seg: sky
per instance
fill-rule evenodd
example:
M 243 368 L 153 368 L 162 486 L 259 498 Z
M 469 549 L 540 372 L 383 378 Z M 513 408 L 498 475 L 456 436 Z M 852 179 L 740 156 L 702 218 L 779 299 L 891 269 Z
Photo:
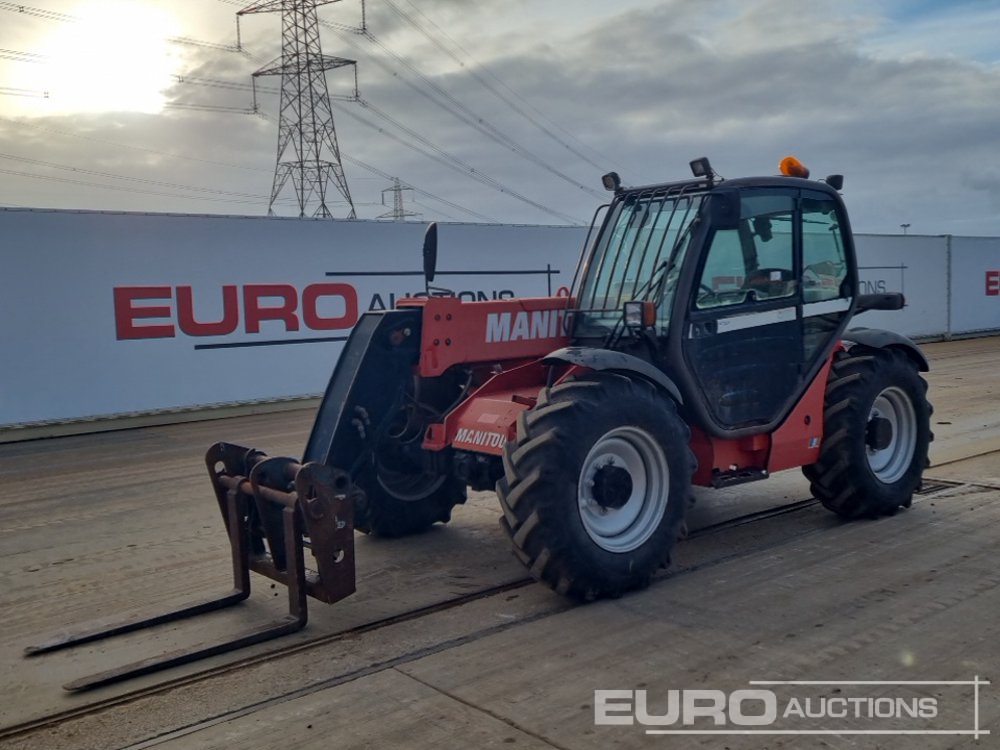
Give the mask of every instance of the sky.
M 355 86 L 351 67 L 330 71 L 327 77 L 346 178 L 359 218 L 375 218 L 391 210 L 393 177 L 405 184 L 404 206 L 413 221 L 491 221 L 533 224 L 587 223 L 605 197 L 600 176 L 614 169 L 628 185 L 686 178 L 689 160 L 706 155 L 722 177 L 775 174 L 781 157 L 793 153 L 818 176 L 845 174 L 844 196 L 857 232 L 937 234 L 1000 235 L 1000 0 L 532 0 L 367 0 L 365 34 L 358 33 L 362 0 L 338 0 L 319 7 L 323 53 L 357 61 L 359 101 L 349 101 Z M 267 213 L 276 157 L 279 78 L 258 77 L 257 113 L 252 110 L 251 75 L 280 54 L 281 27 L 279 13 L 245 15 L 240 22 L 242 49 L 236 49 L 236 14 L 249 0 L 21 0 L 0 3 L 0 206 L 254 215 Z M 288 188 L 274 207 L 279 216 L 299 213 Z M 342 197 L 332 188 L 329 206 L 336 218 L 348 214 Z

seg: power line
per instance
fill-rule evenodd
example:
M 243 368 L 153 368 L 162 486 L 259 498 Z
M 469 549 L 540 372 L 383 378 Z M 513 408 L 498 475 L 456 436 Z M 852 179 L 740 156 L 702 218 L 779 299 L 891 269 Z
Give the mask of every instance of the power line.
M 576 156 L 602 172 L 608 171 L 605 167 L 597 163 L 565 141 L 538 119 L 545 119 L 554 128 L 562 131 L 565 135 L 609 162 L 613 160 L 583 143 L 571 133 L 547 117 L 480 62 L 410 0 L 405 0 L 410 7 L 441 35 L 466 57 L 477 65 L 479 70 L 508 92 L 510 96 L 504 94 L 491 84 L 475 69 L 469 68 L 461 58 L 450 50 L 433 34 L 428 31 L 409 15 L 390 0 L 383 0 L 384 5 L 418 31 L 471 75 L 485 88 L 555 141 Z M 534 111 L 537 117 L 530 114 L 511 99 L 512 96 Z
M 35 53 L 4 49 L 0 49 L 0 59 L 12 60 L 17 62 L 38 63 L 44 62 L 48 58 L 44 55 Z
M 220 166 L 258 171 L 267 170 L 154 149 L 74 133 L 58 128 L 20 121 L 0 116 L 0 121 L 68 137 L 136 151 Z M 242 114 L 255 114 L 252 109 L 197 103 L 174 102 L 165 105 L 170 108 L 200 111 Z M 405 185 L 419 194 L 486 222 L 500 223 L 498 219 L 479 213 L 410 184 Z M 179 82 L 215 86 L 240 90 L 252 90 L 251 85 L 187 76 L 176 76 Z M 115 186 L 104 186 L 94 183 L 6 170 L 2 173 L 96 187 L 105 187 L 109 189 L 122 189 Z M 42 62 L 47 57 L 33 53 L 0 49 L 0 57 L 35 62 Z M 345 155 L 345 159 L 385 179 L 392 179 L 389 174 L 352 157 Z M 169 197 L 193 197 L 143 190 L 132 191 Z M 119 179 L 137 179 L 106 173 L 92 172 L 99 175 Z M 55 167 L 85 172 L 79 168 L 62 165 L 51 165 Z M 277 93 L 277 89 L 262 88 L 265 93 Z M 511 193 L 509 189 L 500 188 L 501 192 Z M 368 126 L 381 130 L 368 121 Z M 572 217 L 559 216 L 573 222 Z M 176 186 L 184 190 L 190 186 Z M 204 188 L 190 188 L 200 191 Z M 251 202 L 247 201 L 226 201 L 231 202 Z
M 459 167 L 463 173 L 482 183 L 525 202 L 538 209 L 571 223 L 579 223 L 576 219 L 551 209 L 536 201 L 529 199 L 491 177 L 456 159 L 389 116 L 384 112 L 367 102 L 368 107 L 378 116 L 422 142 L 447 162 L 452 162 L 452 168 Z M 544 168 L 563 179 L 592 194 L 597 195 L 595 191 L 581 184 L 542 161 L 537 157 L 523 149 L 482 118 L 478 122 L 458 115 L 452 109 L 453 113 L 481 132 L 534 163 Z M 243 108 L 196 102 L 173 102 L 166 105 L 167 108 L 195 111 L 247 114 L 253 111 Z M 247 90 L 245 85 L 235 84 L 194 77 L 179 77 L 178 81 L 238 90 Z M 6 56 L 18 60 L 36 62 L 43 60 L 45 56 L 9 50 L 0 50 L 0 57 Z M 63 21 L 77 21 L 77 17 L 66 14 L 47 13 L 39 9 L 26 8 L 25 12 L 30 11 L 36 15 Z M 373 42 L 397 58 L 419 76 L 423 78 L 422 74 L 386 48 L 368 32 L 351 27 L 343 27 L 353 32 L 361 32 Z M 256 12 L 265 8 L 276 9 L 275 2 L 258 3 L 249 7 L 248 12 Z M 212 42 L 205 45 L 228 50 L 240 48 L 227 45 L 216 45 Z M 457 106 L 464 107 L 459 102 L 442 89 L 435 87 L 444 95 L 452 100 Z M 21 8 L 12 3 L 0 4 L 0 9 Z M 200 41 L 185 37 L 180 41 L 195 43 Z M 323 25 L 335 28 L 343 25 L 337 25 L 322 21 Z M 271 71 L 258 71 L 259 75 Z M 237 4 L 234 0 L 226 4 Z M 265 90 L 265 94 L 276 90 Z M 371 127 L 372 123 L 362 120 Z M 443 106 L 431 97 L 432 101 Z
M 172 77 L 179 83 L 232 90 L 279 95 L 282 91 L 277 88 L 257 85 L 256 83 L 247 83 L 182 74 L 176 74 Z M 343 101 L 357 101 L 357 95 L 340 95 L 330 94 L 329 99 Z
M 542 211 L 573 224 L 580 224 L 579 220 L 550 208 L 528 198 L 506 185 L 441 148 L 419 133 L 398 121 L 370 102 L 360 97 L 344 97 L 340 100 L 356 101 L 374 114 L 392 125 L 423 145 L 433 153 L 429 153 L 393 135 L 352 111 L 342 108 L 338 108 L 342 113 L 388 137 L 466 176 L 501 192 L 512 196 Z M 178 75 L 174 78 L 181 83 L 215 87 L 220 89 L 247 90 L 251 89 L 250 85 L 216 79 Z M 192 109 L 244 113 L 242 109 L 215 105 L 167 105 Z M 261 89 L 267 93 L 278 93 L 277 89 Z
M 230 191 L 214 188 L 187 185 L 145 178 L 133 177 L 68 165 L 51 162 L 9 154 L 0 153 L 0 158 L 16 162 L 87 175 L 132 182 L 160 187 L 219 195 L 228 195 L 242 198 L 265 199 L 266 196 Z
M 387 132 L 370 121 L 347 109 L 337 108 L 344 114 L 405 146 L 409 147 L 430 158 L 498 191 L 512 196 L 538 209 L 571 223 L 580 223 L 577 219 L 561 213 L 528 198 L 442 149 L 417 132 L 396 120 L 368 101 L 359 97 L 356 99 L 360 104 L 422 144 L 433 153 L 429 153 Z M 216 79 L 184 76 L 175 76 L 177 82 L 216 87 L 221 89 L 250 90 L 250 85 Z M 243 113 L 247 111 L 236 108 L 213 105 L 171 105 L 191 109 Z M 278 93 L 278 89 L 258 89 L 271 93 Z
M 429 148 L 455 167 L 459 168 L 463 173 L 468 172 L 469 176 L 502 192 L 510 195 L 549 214 L 574 223 L 579 223 L 575 218 L 560 213 L 542 204 L 527 198 L 516 191 L 480 170 L 478 170 L 462 160 L 448 153 L 415 131 L 396 120 L 366 100 L 359 98 L 359 102 L 362 106 Z
M 71 184 L 123 192 L 136 193 L 181 199 L 242 204 L 254 203 L 259 205 L 266 200 L 266 196 L 260 196 L 257 200 L 237 199 L 230 199 L 219 197 L 186 195 L 146 189 L 132 186 L 111 185 L 107 184 L 62 177 L 25 172 L 0 168 L 0 173 L 27 178 Z
M 64 22 L 77 22 L 79 18 L 71 15 L 11 2 L 0 2 L 0 10 L 14 12 L 23 15 Z
M 0 86 L 0 95 L 15 96 L 31 98 L 49 98 L 49 93 L 45 91 L 34 90 L 14 87 Z
M 374 129 L 401 144 L 417 151 L 457 171 L 462 174 L 501 192 L 512 196 L 542 211 L 572 224 L 580 224 L 579 219 L 563 214 L 527 197 L 445 151 L 412 129 L 404 125 L 370 103 L 358 97 L 359 102 L 374 113 L 422 144 L 433 153 L 421 149 L 389 133 L 375 125 L 370 121 L 342 107 L 336 108 L 341 112 Z M 194 77 L 190 79 L 190 83 L 240 90 L 242 85 L 219 80 Z M 227 108 L 220 108 L 220 111 L 232 111 Z
M 176 74 L 172 76 L 177 83 L 248 92 L 256 91 L 260 93 L 274 94 L 276 95 L 280 93 L 280 89 L 271 87 L 259 86 L 249 83 L 231 81 L 180 74 Z
M 404 126 L 404 131 L 427 145 L 430 152 L 384 129 L 349 109 L 338 106 L 337 110 L 375 130 L 386 137 L 431 159 L 467 177 L 508 195 L 543 212 L 573 224 L 582 224 L 579 220 L 542 204 L 524 195 L 462 161 L 442 151 L 425 139 Z
M 46 125 L 42 125 L 33 121 L 16 120 L 0 116 L 0 121 L 9 124 L 55 134 L 62 136 L 134 151 L 201 163 L 237 169 L 264 172 L 271 172 L 267 169 L 202 158 L 179 153 L 132 145 L 106 139 L 89 136 Z
M 461 205 L 441 197 L 407 182 L 401 182 L 402 186 L 430 199 L 448 206 L 473 217 L 489 223 L 500 224 L 500 220 L 490 216 L 479 213 Z M 389 174 L 361 160 L 343 153 L 343 158 L 351 163 L 386 179 L 392 179 Z
M 217 112 L 223 112 L 248 115 L 256 114 L 255 110 L 251 108 L 197 103 L 179 102 L 167 102 L 162 106 L 167 109 L 178 109 L 198 111 Z
M 371 103 L 361 98 L 345 97 L 348 101 L 357 101 L 364 107 L 421 143 L 438 156 L 434 160 L 459 169 L 460 173 L 507 194 L 516 195 L 515 191 L 481 171 L 464 162 L 436 145 L 416 131 L 402 124 Z M 248 84 L 234 83 L 221 80 L 183 76 L 174 76 L 181 83 L 208 86 L 224 89 L 248 90 L 252 87 Z M 243 109 L 212 105 L 186 105 L 177 104 L 172 106 L 194 109 L 226 111 L 234 111 L 238 113 L 246 113 Z M 347 110 L 343 110 L 345 114 L 383 134 L 389 135 L 373 123 Z M 546 208 L 542 208 L 554 215 L 574 221 L 570 218 Z M 278 89 L 257 89 L 269 93 L 278 93 Z M 532 202 L 533 207 L 539 208 L 542 204 Z M 390 135 L 395 141 L 408 145 Z M 422 154 L 429 155 L 425 152 L 417 149 Z
M 361 35 L 408 70 L 425 85 L 435 92 L 435 96 L 404 77 L 399 77 L 404 83 L 437 106 L 447 111 L 462 122 L 530 163 L 551 173 L 572 185 L 597 197 L 603 197 L 603 194 L 575 180 L 549 164 L 543 159 L 518 143 L 504 133 L 487 118 L 474 112 L 438 84 L 432 81 L 413 65 L 387 47 L 370 32 L 366 31 Z M 374 63 L 391 75 L 398 77 L 398 72 L 382 60 L 373 57 Z M 356 43 L 349 39 L 349 43 L 358 48 Z
M 271 172 L 268 169 L 197 157 L 186 154 L 155 149 L 77 133 L 31 121 L 17 120 L 0 116 L 0 122 L 11 125 L 84 141 L 173 159 L 243 170 L 259 172 Z M 417 194 L 466 214 L 474 218 L 491 223 L 500 223 L 498 219 L 479 213 L 404 181 L 403 186 L 412 190 Z M 382 179 L 391 180 L 391 175 L 361 160 L 342 153 L 342 158 Z M 101 186 L 97 183 L 79 183 L 91 186 Z M 357 205 L 380 205 L 375 203 L 361 203 Z M 274 119 L 260 113 L 264 119 Z M 32 176 L 27 173 L 19 173 L 23 176 Z M 266 196 L 259 196 L 263 201 Z M 154 193 L 158 195 L 167 195 L 162 193 Z
M 7 11 L 48 20 L 66 23 L 79 23 L 84 19 L 79 16 L 58 12 L 11 2 L 0 1 L 0 11 Z M 226 44 L 197 39 L 187 36 L 173 36 L 166 39 L 169 43 L 200 47 L 230 52 L 242 52 L 236 45 Z
M 408 183 L 401 182 L 402 186 L 430 199 L 466 214 L 472 217 L 488 223 L 498 224 L 502 223 L 499 219 L 479 213 Z M 344 154 L 343 158 L 353 164 L 384 178 L 391 179 L 387 173 L 350 155 Z M 413 203 L 418 203 L 415 199 Z
M 185 36 L 175 36 L 167 38 L 167 41 L 174 44 L 193 46 L 227 52 L 243 52 L 236 45 L 213 42 L 201 40 Z
M 448 100 L 466 116 L 460 114 L 441 102 L 429 97 L 436 104 L 443 107 L 464 122 L 511 151 L 569 183 L 596 196 L 601 196 L 597 191 L 575 180 L 518 144 L 484 118 L 478 116 L 400 57 L 390 50 L 365 29 L 363 20 L 361 28 L 323 20 L 320 24 L 338 31 L 362 35 L 395 59 Z M 81 17 L 10 2 L 0 2 L 0 9 L 59 22 L 80 22 Z M 581 158 L 600 168 L 596 163 L 579 153 L 483 79 L 477 72 L 470 70 L 471 74 L 482 84 L 516 111 Z M 170 42 L 197 46 L 229 52 L 237 51 L 253 57 L 239 42 L 235 45 L 205 41 L 186 36 L 169 37 Z M 465 68 L 464 63 L 410 16 L 389 0 L 385 1 L 391 10 L 419 31 Z M 176 109 L 245 113 L 244 109 L 197 103 L 172 103 L 170 107 Z M 42 55 L 11 50 L 0 50 L 0 58 L 24 62 L 39 62 L 47 58 Z M 409 3 L 424 19 L 471 59 L 473 57 L 421 11 Z M 480 65 L 484 71 L 514 95 L 519 96 L 485 67 Z M 243 6 L 243 0 L 218 0 L 228 5 Z M 274 5 L 274 1 L 255 4 L 252 8 Z M 243 88 L 232 84 L 221 84 L 227 88 Z M 191 81 L 204 85 L 212 85 L 202 81 Z
M 498 219 L 479 213 L 418 187 L 410 183 L 402 182 L 403 186 L 411 189 L 416 193 L 460 211 L 468 215 L 489 223 L 501 223 Z M 342 152 L 342 159 L 387 180 L 392 180 L 393 176 L 382 170 L 357 158 Z M 264 113 L 257 113 L 263 118 L 273 121 L 273 118 Z
M 457 221 L 454 216 L 450 215 L 443 211 L 438 208 L 431 207 L 412 198 L 411 202 L 415 205 L 424 208 L 437 214 L 446 219 L 453 221 Z

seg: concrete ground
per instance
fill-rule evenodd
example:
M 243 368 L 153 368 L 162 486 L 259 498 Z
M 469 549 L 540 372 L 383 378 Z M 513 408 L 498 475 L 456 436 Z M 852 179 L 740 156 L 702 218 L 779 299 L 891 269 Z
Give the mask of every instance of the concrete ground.
M 121 613 L 154 610 L 229 588 L 228 549 L 201 464 L 204 447 L 221 438 L 292 456 L 301 451 L 313 414 L 303 411 L 0 445 L 0 605 L 4 620 L 0 638 L 0 748 L 83 748 L 604 747 L 997 747 L 1000 730 L 1000 572 L 993 557 L 1000 537 L 1000 337 L 929 345 L 935 434 L 928 488 L 909 511 L 874 522 L 842 523 L 815 503 L 781 514 L 765 512 L 808 497 L 808 486 L 796 471 L 721 492 L 699 492 L 689 539 L 679 545 L 674 566 L 644 592 L 576 608 L 526 578 L 498 531 L 496 497 L 480 492 L 456 512 L 452 523 L 415 538 L 390 542 L 358 537 L 358 594 L 330 608 L 313 602 L 309 628 L 293 636 L 183 668 L 78 695 L 61 691 L 63 682 L 128 661 L 215 639 L 281 614 L 284 594 L 259 578 L 251 601 L 233 610 L 65 652 L 24 660 L 20 651 L 54 630 Z M 650 715 L 666 712 L 673 690 L 735 691 L 759 680 L 971 682 L 978 678 L 993 685 L 768 685 L 783 708 L 793 702 L 883 698 L 934 706 L 934 717 L 783 719 L 770 728 L 838 732 L 808 735 L 649 735 L 642 724 L 595 726 L 595 690 L 646 690 Z M 859 735 L 850 731 L 935 731 L 920 735 Z M 664 729 L 720 729 L 705 719 Z

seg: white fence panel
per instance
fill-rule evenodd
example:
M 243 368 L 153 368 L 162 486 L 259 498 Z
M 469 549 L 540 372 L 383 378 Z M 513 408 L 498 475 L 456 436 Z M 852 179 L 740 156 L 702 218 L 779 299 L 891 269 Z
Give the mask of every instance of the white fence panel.
M 870 294 L 902 292 L 906 299 L 906 307 L 900 311 L 870 311 L 857 317 L 851 326 L 887 329 L 910 336 L 926 337 L 945 335 L 948 324 L 947 299 L 947 284 L 948 266 L 946 237 L 887 235 L 857 235 L 855 239 L 859 263 L 860 292 Z
M 85 418 L 93 416 L 310 395 L 322 392 L 348 333 L 360 314 L 371 308 L 391 308 L 396 298 L 423 292 L 421 249 L 424 226 L 405 223 L 307 221 L 284 219 L 0 210 L 1 265 L 0 304 L 2 367 L 0 371 L 0 425 Z M 451 288 L 466 300 L 545 295 L 570 284 L 585 231 L 577 228 L 467 225 L 441 225 L 437 285 Z
M 423 292 L 421 252 L 423 225 L 413 223 L 321 221 L 291 219 L 0 209 L 0 427 L 217 404 L 289 398 L 322 393 L 349 330 L 365 310 L 391 308 L 398 298 Z M 861 293 L 904 292 L 908 306 L 901 312 L 871 311 L 858 318 L 855 325 L 885 328 L 919 338 L 1000 328 L 1000 238 L 858 235 Z M 451 289 L 466 300 L 548 295 L 570 285 L 586 232 L 585 228 L 441 224 L 437 285 Z
M 952 304 L 951 317 L 951 333 L 960 334 L 1000 328 L 1000 238 L 953 237 L 952 242 L 952 262 L 951 285 Z

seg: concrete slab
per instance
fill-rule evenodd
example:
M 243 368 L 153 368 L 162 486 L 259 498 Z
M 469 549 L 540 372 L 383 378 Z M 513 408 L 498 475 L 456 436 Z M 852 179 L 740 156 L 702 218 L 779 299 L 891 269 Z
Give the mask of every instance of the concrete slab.
M 923 347 L 930 360 L 931 370 L 926 376 L 930 385 L 929 398 L 936 409 L 932 419 L 932 428 L 936 437 L 931 449 L 932 466 L 937 467 L 956 460 L 1000 451 L 1000 379 L 997 375 L 1000 370 L 1000 337 L 992 337 L 929 344 Z
M 48 731 L 12 740 L 11 749 L 127 747 L 137 748 L 313 747 L 320 728 L 325 741 L 344 747 L 465 747 L 496 743 L 567 748 L 645 747 L 657 740 L 688 748 L 695 740 L 647 737 L 640 727 L 595 727 L 594 689 L 645 689 L 651 697 L 675 689 L 735 690 L 757 679 L 875 680 L 995 680 L 1000 651 L 1000 626 L 993 615 L 1000 604 L 1000 576 L 991 556 L 1000 514 L 1000 492 L 959 486 L 917 503 L 911 511 L 878 522 L 842 524 L 814 507 L 792 515 L 697 538 L 682 547 L 681 569 L 641 593 L 584 607 L 551 609 L 558 598 L 535 586 L 513 600 L 478 602 L 463 610 L 371 634 L 304 661 L 301 653 L 102 710 Z M 747 737 L 698 737 L 700 747 L 957 747 L 963 737 L 880 738 L 878 745 L 857 738 Z M 905 688 L 905 697 L 936 699 L 941 709 L 933 728 L 970 727 L 971 688 L 920 687 Z M 980 728 L 1000 733 L 1000 700 L 993 686 L 980 691 Z M 839 688 L 803 689 L 805 696 L 856 695 Z M 870 696 L 899 695 L 879 686 Z M 417 683 L 400 682 L 400 672 Z
M 8 477 L 0 507 L 0 596 L 6 622 L 0 637 L 0 663 L 16 679 L 0 684 L 0 729 L 155 685 L 322 636 L 328 636 L 484 589 L 524 579 L 527 573 L 511 553 L 497 523 L 499 511 L 494 493 L 473 493 L 467 505 L 457 508 L 452 523 L 414 538 L 387 541 L 357 535 L 358 593 L 333 608 L 313 602 L 309 629 L 272 644 L 262 644 L 241 651 L 80 696 L 67 696 L 59 687 L 68 681 L 156 654 L 219 640 L 281 616 L 286 607 L 284 590 L 255 576 L 256 593 L 247 604 L 188 623 L 165 626 L 110 641 L 24 660 L 23 649 L 58 631 L 80 629 L 93 621 L 169 609 L 193 599 L 227 591 L 230 584 L 229 549 L 203 467 L 203 449 L 223 437 L 252 446 L 266 445 L 273 454 L 294 454 L 304 442 L 310 425 L 304 414 L 288 413 L 0 446 L 0 472 Z M 714 492 L 701 490 L 688 522 L 693 529 L 808 497 L 808 486 L 798 472 L 787 472 L 766 482 Z
M 970 488 L 935 503 L 920 503 L 911 512 L 877 522 L 846 524 L 702 570 L 673 577 L 643 593 L 568 611 L 399 667 L 404 672 L 463 702 L 486 708 L 516 726 L 564 748 L 643 747 L 654 741 L 637 726 L 594 727 L 594 689 L 645 689 L 663 700 L 669 689 L 703 688 L 729 691 L 748 687 L 749 680 L 972 680 L 975 675 L 995 682 L 980 694 L 980 727 L 1000 734 L 1000 691 L 995 684 L 1000 657 L 1000 577 L 994 554 L 1000 517 L 1000 493 Z M 929 726 L 941 729 L 972 728 L 972 687 L 961 688 L 945 699 L 942 687 L 913 687 L 906 694 L 939 697 L 941 712 Z M 848 740 L 732 736 L 698 739 L 698 746 L 722 748 L 876 746 Z M 959 736 L 882 739 L 883 747 L 955 748 Z M 889 690 L 880 686 L 868 694 L 887 695 Z M 982 746 L 996 746 L 992 737 Z
M 817 506 L 778 518 L 724 530 L 679 545 L 673 573 L 646 593 L 569 612 L 563 599 L 535 586 L 376 630 L 363 630 L 370 623 L 525 576 L 496 527 L 498 509 L 492 493 L 477 493 L 449 526 L 420 537 L 387 543 L 359 537 L 359 594 L 333 608 L 315 606 L 309 631 L 281 642 L 303 649 L 281 654 L 267 645 L 81 698 L 64 695 L 57 687 L 64 681 L 141 656 L 221 636 L 280 612 L 284 603 L 265 585 L 244 608 L 148 635 L 25 662 L 19 649 L 51 630 L 114 612 L 153 609 L 228 587 L 228 550 L 200 463 L 205 447 L 221 438 L 263 448 L 272 454 L 298 454 L 313 418 L 310 412 L 275 414 L 0 446 L 0 600 L 5 624 L 0 642 L 0 728 L 38 720 L 39 730 L 0 740 L 4 747 L 70 748 L 120 747 L 179 730 L 190 739 L 223 721 L 242 734 L 256 707 L 302 699 L 320 690 L 356 690 L 373 705 L 383 705 L 362 679 L 386 669 L 404 670 L 440 696 L 441 692 L 563 746 L 585 746 L 596 739 L 629 745 L 639 741 L 581 725 L 576 692 L 591 693 L 601 679 L 614 677 L 624 687 L 754 679 L 755 669 L 793 675 L 821 667 L 827 674 L 909 674 L 915 669 L 958 675 L 996 665 L 995 586 L 988 549 L 996 547 L 996 492 L 981 488 L 947 489 L 897 517 L 872 524 L 843 524 Z M 1000 411 L 991 395 L 1000 361 L 1000 338 L 931 345 L 931 390 L 938 437 L 932 476 L 956 480 L 998 476 L 991 441 L 1000 437 Z M 809 496 L 798 471 L 721 492 L 701 492 L 690 520 L 693 529 Z M 308 638 L 348 636 L 311 649 Z M 366 718 L 373 747 L 380 736 L 377 723 Z M 290 730 L 287 745 L 313 741 Z M 640 675 L 646 662 L 661 682 Z M 412 725 L 413 742 L 424 741 L 419 725 Z M 553 674 L 565 683 L 540 688 Z M 458 734 L 450 746 L 465 746 Z
M 459 743 L 467 748 L 551 748 L 550 744 L 514 727 L 483 709 L 460 702 L 394 669 L 388 669 L 347 685 L 320 691 L 302 698 L 263 707 L 241 720 L 220 723 L 193 734 L 184 734 L 174 739 L 165 738 L 155 746 L 164 750 L 207 750 L 211 748 L 238 747 L 242 750 L 271 750 L 282 747 L 323 750 L 333 747 L 356 748 L 402 748 L 434 750 Z

